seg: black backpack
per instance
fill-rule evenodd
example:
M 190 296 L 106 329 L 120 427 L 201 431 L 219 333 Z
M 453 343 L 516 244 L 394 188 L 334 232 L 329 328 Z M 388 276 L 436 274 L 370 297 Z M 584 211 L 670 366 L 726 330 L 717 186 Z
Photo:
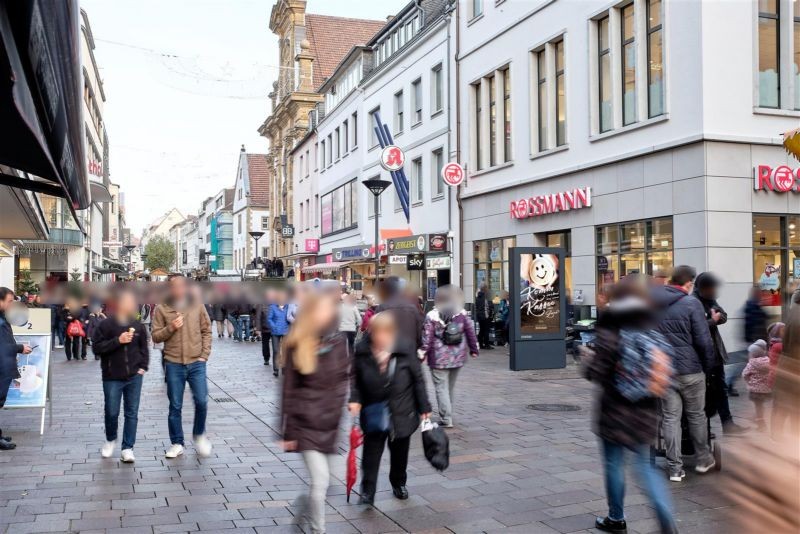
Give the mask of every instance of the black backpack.
M 442 339 L 445 345 L 460 345 L 462 342 L 464 333 L 463 330 L 463 326 L 453 318 L 446 323 L 442 336 Z

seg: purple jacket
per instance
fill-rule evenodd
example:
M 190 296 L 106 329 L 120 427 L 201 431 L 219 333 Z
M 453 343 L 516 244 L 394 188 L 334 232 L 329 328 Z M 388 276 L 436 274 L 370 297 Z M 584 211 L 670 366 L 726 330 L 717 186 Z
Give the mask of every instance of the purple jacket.
M 444 321 L 440 318 L 438 310 L 434 309 L 427 314 L 424 322 L 423 337 L 420 353 L 420 358 L 426 358 L 429 366 L 435 369 L 442 369 L 459 368 L 464 365 L 469 354 L 479 354 L 478 343 L 472 321 L 463 309 L 450 320 L 461 324 L 464 334 L 460 345 L 446 345 L 443 340 L 443 335 L 446 325 Z

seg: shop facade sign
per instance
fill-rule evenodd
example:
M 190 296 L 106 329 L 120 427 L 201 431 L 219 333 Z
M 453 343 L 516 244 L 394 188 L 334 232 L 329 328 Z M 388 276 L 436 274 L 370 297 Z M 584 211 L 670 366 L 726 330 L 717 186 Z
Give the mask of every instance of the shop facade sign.
M 431 270 L 443 270 L 450 269 L 452 264 L 451 258 L 448 256 L 436 256 L 432 257 L 426 257 L 426 269 Z
M 304 239 L 304 252 L 315 253 L 319 251 L 319 239 Z
M 332 254 L 334 261 L 343 261 L 364 259 L 368 259 L 373 257 L 370 245 L 362 246 L 338 248 L 333 249 Z
M 392 239 L 388 240 L 389 254 L 398 254 L 402 253 L 407 254 L 422 252 L 425 252 L 426 248 L 427 240 L 425 235 L 414 235 L 406 237 Z
M 591 187 L 588 186 L 567 191 L 524 198 L 510 202 L 510 214 L 513 219 L 522 219 L 546 215 L 578 209 L 589 208 L 592 202 L 591 191 Z
M 455 162 L 449 162 L 442 168 L 441 175 L 442 179 L 447 185 L 455 187 L 460 185 L 463 181 L 465 176 L 464 168 L 459 164 Z
M 120 241 L 103 241 L 102 243 L 102 247 L 107 248 L 118 248 L 123 246 L 124 244 Z
M 425 270 L 425 258 L 424 254 L 411 254 L 407 256 L 407 269 L 410 271 L 420 271 Z
M 388 263 L 392 265 L 406 265 L 407 261 L 407 256 L 403 255 L 390 255 L 388 258 Z
M 405 154 L 400 148 L 394 145 L 388 145 L 381 151 L 380 162 L 381 166 L 386 170 L 391 172 L 400 170 L 403 167 L 405 159 Z
M 294 237 L 295 233 L 295 229 L 294 226 L 289 224 L 290 225 L 282 225 L 281 228 L 281 236 L 285 238 L 289 238 Z
M 428 234 L 428 252 L 446 252 L 448 248 L 448 243 L 447 234 L 443 233 L 435 233 L 431 234 Z
M 785 165 L 774 167 L 767 165 L 758 165 L 754 170 L 754 190 L 759 191 L 773 191 L 781 193 L 791 191 L 800 192 L 800 168 L 794 169 Z

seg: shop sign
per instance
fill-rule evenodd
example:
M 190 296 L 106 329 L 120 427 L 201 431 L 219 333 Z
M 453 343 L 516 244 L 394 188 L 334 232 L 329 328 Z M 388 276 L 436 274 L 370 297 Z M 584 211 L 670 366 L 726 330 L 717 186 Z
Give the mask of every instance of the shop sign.
M 782 165 L 774 168 L 768 165 L 759 165 L 754 170 L 754 190 L 774 191 L 779 192 L 800 191 L 800 169 L 793 169 L 785 165 Z
M 285 238 L 289 238 L 294 237 L 295 233 L 295 229 L 293 225 L 283 225 L 281 228 L 281 236 Z
M 123 243 L 120 241 L 103 241 L 102 243 L 102 247 L 107 248 L 115 248 L 122 247 Z
M 597 260 L 598 271 L 600 272 L 604 272 L 608 270 L 608 258 L 604 256 L 599 256 Z
M 370 246 L 360 246 L 356 247 L 349 247 L 333 249 L 332 254 L 335 261 L 342 261 L 364 259 L 372 257 L 371 249 Z
M 407 261 L 407 256 L 403 255 L 390 255 L 388 258 L 388 263 L 392 265 L 406 265 Z
M 448 243 L 447 234 L 441 233 L 437 233 L 433 234 L 428 234 L 428 251 L 433 252 L 443 252 L 447 251 L 447 247 Z
M 571 210 L 591 207 L 591 187 L 576 188 L 570 191 L 541 195 L 525 198 L 510 202 L 510 214 L 513 219 L 522 219 L 557 213 Z
M 407 269 L 410 271 L 421 271 L 425 269 L 425 258 L 423 254 L 411 254 L 407 256 Z
M 388 240 L 389 252 L 390 254 L 399 253 L 407 253 L 424 252 L 426 249 L 426 235 L 414 235 L 406 237 L 393 239 Z
M 382 151 L 380 157 L 380 165 L 386 170 L 391 172 L 400 170 L 403 167 L 405 159 L 405 154 L 400 148 L 394 145 L 387 145 Z
M 305 252 L 315 253 L 319 251 L 319 239 L 305 239 L 304 244 L 304 248 Z
M 465 175 L 463 167 L 459 164 L 455 162 L 450 162 L 443 167 L 441 173 L 441 177 L 446 184 L 454 187 L 459 185 L 463 182 Z
M 449 269 L 451 268 L 451 258 L 448 256 L 436 256 L 426 258 L 426 268 L 430 270 Z

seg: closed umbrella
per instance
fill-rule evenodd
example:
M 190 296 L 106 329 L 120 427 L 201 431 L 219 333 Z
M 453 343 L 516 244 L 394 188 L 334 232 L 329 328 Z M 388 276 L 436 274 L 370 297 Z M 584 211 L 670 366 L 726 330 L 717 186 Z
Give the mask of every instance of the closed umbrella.
M 349 503 L 351 491 L 357 479 L 356 449 L 363 444 L 363 434 L 359 426 L 354 424 L 351 429 L 350 436 L 350 448 L 347 460 L 346 487 L 347 502 Z

